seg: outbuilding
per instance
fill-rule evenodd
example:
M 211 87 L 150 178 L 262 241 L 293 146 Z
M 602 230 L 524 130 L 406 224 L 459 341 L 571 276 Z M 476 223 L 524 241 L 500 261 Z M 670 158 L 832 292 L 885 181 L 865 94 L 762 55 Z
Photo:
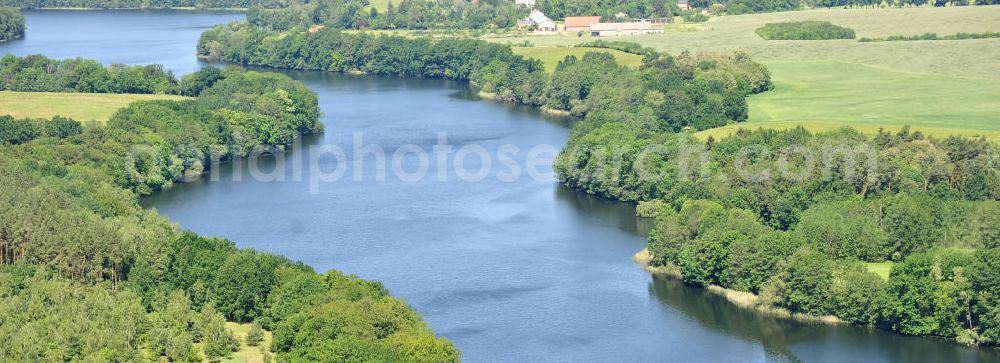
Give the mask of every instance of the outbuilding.
M 590 28 L 591 36 L 620 36 L 627 35 L 650 34 L 663 33 L 662 28 L 654 28 L 652 23 L 645 22 L 630 22 L 626 23 L 601 23 L 593 24 Z
M 596 24 L 601 22 L 601 16 L 577 16 L 573 17 L 565 17 L 565 30 L 568 32 L 576 32 L 583 31 L 585 32 L 590 30 L 591 25 Z
M 532 29 L 538 32 L 553 32 L 557 31 L 555 22 L 540 11 L 536 10 L 532 10 L 528 17 L 518 22 L 518 27 L 522 29 Z

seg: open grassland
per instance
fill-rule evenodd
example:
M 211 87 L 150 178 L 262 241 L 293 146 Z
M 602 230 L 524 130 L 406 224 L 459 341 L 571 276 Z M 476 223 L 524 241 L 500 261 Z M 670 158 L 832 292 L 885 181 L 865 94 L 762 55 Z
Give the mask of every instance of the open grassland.
M 609 53 L 614 56 L 618 63 L 630 67 L 639 67 L 642 63 L 642 56 L 611 49 L 581 47 L 513 47 L 514 53 L 525 57 L 539 59 L 545 64 L 546 71 L 552 72 L 560 61 L 571 55 L 581 58 L 588 52 L 604 52 Z
M 261 363 L 265 362 L 264 354 L 268 354 L 271 359 L 266 361 L 274 361 L 274 354 L 260 348 L 262 347 L 270 347 L 272 336 L 271 332 L 264 331 L 264 339 L 257 347 L 251 347 L 246 344 L 246 338 L 247 334 L 251 328 L 252 324 L 240 324 L 229 322 L 225 322 L 226 326 L 240 341 L 240 346 L 238 351 L 233 353 L 231 357 L 221 359 L 221 362 L 246 363 Z
M 865 264 L 869 272 L 874 273 L 879 276 L 884 280 L 888 280 L 889 275 L 894 262 L 870 262 Z
M 914 129 L 937 136 L 959 135 L 970 136 L 983 135 L 1000 142 L 1000 81 L 985 79 L 968 79 L 935 75 L 926 75 L 888 71 L 861 65 L 832 62 L 815 61 L 811 62 L 777 62 L 769 64 L 769 70 L 783 76 L 775 78 L 775 90 L 750 98 L 750 121 L 698 133 L 702 138 L 712 135 L 717 138 L 728 135 L 740 128 L 793 128 L 800 125 L 814 131 L 822 131 L 849 125 L 867 133 L 876 133 L 880 127 L 890 130 L 897 130 L 908 124 Z
M 0 115 L 11 115 L 18 118 L 49 118 L 56 115 L 70 118 L 80 121 L 105 121 L 116 111 L 134 101 L 161 99 L 182 99 L 185 97 L 167 95 L 111 94 L 72 93 L 34 92 L 15 92 L 1 91 L 0 96 Z
M 772 22 L 823 20 L 854 29 L 859 37 L 884 37 L 892 35 L 911 35 L 932 32 L 943 35 L 965 32 L 1000 31 L 1000 6 L 934 8 L 819 10 L 717 17 L 699 27 L 670 28 L 663 34 L 616 37 L 608 40 L 631 41 L 669 53 L 744 50 L 769 67 L 776 87 L 773 91 L 750 98 L 750 119 L 743 127 L 787 128 L 801 125 L 817 131 L 849 126 L 873 133 L 881 127 L 896 129 L 904 125 L 943 137 L 948 134 L 985 135 L 1000 142 L 1000 39 L 940 41 L 877 42 L 865 43 L 854 40 L 786 41 L 765 41 L 753 32 L 758 27 Z M 526 41 L 537 47 L 570 46 L 595 39 L 574 34 L 493 38 L 492 41 L 520 44 Z M 736 128 L 730 126 L 719 130 L 710 130 L 700 135 L 727 135 Z
M 383 12 L 387 10 L 390 1 L 394 4 L 394 7 L 398 7 L 398 6 L 401 1 L 399 0 L 370 0 L 368 7 L 377 9 L 379 12 Z

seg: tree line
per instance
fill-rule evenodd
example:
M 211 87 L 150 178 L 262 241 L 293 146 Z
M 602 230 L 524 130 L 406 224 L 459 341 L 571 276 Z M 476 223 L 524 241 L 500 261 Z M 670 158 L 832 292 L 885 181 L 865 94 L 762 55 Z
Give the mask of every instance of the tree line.
M 266 9 L 262 7 L 252 7 L 247 14 L 248 21 L 253 25 L 274 30 L 286 30 L 296 27 L 307 27 L 316 24 L 345 29 L 501 29 L 515 27 L 518 21 L 528 15 L 529 9 L 506 0 L 488 0 L 472 2 L 461 1 L 409 0 L 390 1 L 385 9 L 380 9 L 370 6 L 368 0 L 315 0 L 299 3 L 294 3 L 279 9 Z
M 23 38 L 25 30 L 25 19 L 19 10 L 15 8 L 4 6 L 0 6 L 0 42 Z
M 112 64 L 108 68 L 93 60 L 80 59 L 56 60 L 40 55 L 30 55 L 22 57 L 6 54 L 0 61 L 0 90 L 7 91 L 51 92 L 127 93 L 140 94 L 182 94 L 179 83 L 172 73 L 159 65 L 129 66 L 122 64 Z
M 577 44 L 575 47 L 597 48 L 612 49 L 621 51 L 626 53 L 638 55 L 646 57 L 658 57 L 658 51 L 650 47 L 644 47 L 637 43 L 621 41 L 609 41 L 601 39 Z
M 811 8 L 830 8 L 839 7 L 872 8 L 886 6 L 898 7 L 921 6 L 933 6 L 937 7 L 950 6 L 989 5 L 1000 4 L 1000 0 L 891 0 L 885 1 L 877 0 L 752 0 L 690 0 L 691 6 L 709 10 L 713 13 L 734 15 L 754 13 L 773 12 L 796 10 Z
M 793 22 L 769 23 L 756 29 L 755 32 L 765 40 L 819 40 L 842 39 L 854 39 L 856 35 L 854 30 L 844 27 L 836 25 L 826 21 L 805 21 L 801 22 Z
M 887 2 L 887 5 L 899 7 L 912 6 L 931 6 L 940 7 L 949 6 L 990 5 L 1000 4 L 999 0 L 895 0 Z M 813 7 L 873 7 L 880 6 L 883 2 L 872 0 L 811 0 L 807 3 Z
M 76 8 L 99 9 L 153 9 L 176 8 L 225 9 L 243 9 L 258 6 L 273 8 L 287 6 L 288 0 L 0 0 L 0 6 L 37 9 L 48 8 Z
M 369 0 L 336 1 L 332 0 L 315 0 L 290 4 L 286 7 L 269 9 L 262 7 L 253 7 L 248 11 L 247 18 L 252 25 L 273 30 L 287 30 L 297 27 L 307 27 L 317 24 L 344 29 L 506 29 L 515 27 L 518 21 L 526 17 L 531 9 L 508 0 L 462 1 L 402 0 L 389 1 L 384 9 L 372 7 Z M 629 18 L 669 18 L 680 15 L 691 21 L 703 21 L 707 19 L 698 11 L 681 11 L 673 0 L 647 0 L 633 1 L 611 0 L 538 0 L 534 8 L 554 19 L 563 19 L 570 16 L 599 16 L 610 21 L 620 21 L 620 13 Z
M 956 40 L 979 39 L 983 39 L 1000 38 L 1000 32 L 992 32 L 974 33 L 960 32 L 955 34 L 940 36 L 935 33 L 930 32 L 918 35 L 894 35 L 882 38 L 871 38 L 865 37 L 859 38 L 859 42 L 870 42 L 893 41 L 908 41 L 931 40 Z
M 682 13 L 677 7 L 675 0 L 548 0 L 537 0 L 535 8 L 543 12 L 554 19 L 562 19 L 573 16 L 600 16 L 605 19 L 615 19 L 620 12 L 631 18 L 669 18 Z
M 168 220 L 139 206 L 137 197 L 197 175 L 231 157 L 276 151 L 298 134 L 319 131 L 317 95 L 284 75 L 210 67 L 184 78 L 191 100 L 136 102 L 117 112 L 104 126 L 90 125 L 59 117 L 43 121 L 0 118 L 0 252 L 0 309 L 6 317 L 0 322 L 1 360 L 128 361 L 156 360 L 185 361 L 215 360 L 231 354 L 240 341 L 224 326 L 225 321 L 256 324 L 274 333 L 272 350 L 281 361 L 356 361 L 376 359 L 437 362 L 458 360 L 458 353 L 450 342 L 435 337 L 418 315 L 378 284 L 334 271 L 319 275 L 306 265 L 278 256 L 237 247 L 231 242 L 182 231 Z

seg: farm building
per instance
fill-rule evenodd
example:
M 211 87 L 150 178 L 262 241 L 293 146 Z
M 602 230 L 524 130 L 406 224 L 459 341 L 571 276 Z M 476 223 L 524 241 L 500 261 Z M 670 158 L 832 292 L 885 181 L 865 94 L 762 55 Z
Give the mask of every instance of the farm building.
M 677 5 L 680 10 L 690 10 L 691 8 L 690 3 L 689 5 L 689 0 L 677 0 Z
M 539 10 L 532 10 L 528 17 L 518 22 L 518 27 L 521 29 L 532 29 L 538 32 L 552 32 L 556 31 L 556 23 Z
M 602 17 L 598 16 L 580 16 L 578 17 L 565 17 L 565 30 L 568 32 L 589 31 L 592 24 L 600 23 Z
M 654 28 L 653 24 L 644 22 L 631 22 L 627 23 L 601 23 L 593 24 L 590 28 L 591 36 L 618 36 L 627 35 L 650 34 L 663 33 L 663 30 L 658 28 Z

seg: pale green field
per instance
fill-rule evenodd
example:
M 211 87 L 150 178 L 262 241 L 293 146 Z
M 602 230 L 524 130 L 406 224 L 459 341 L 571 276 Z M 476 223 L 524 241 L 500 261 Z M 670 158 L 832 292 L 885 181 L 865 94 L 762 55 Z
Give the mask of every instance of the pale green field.
M 867 133 L 876 133 L 880 127 L 895 131 L 909 124 L 913 129 L 937 136 L 959 135 L 970 136 L 983 135 L 1000 142 L 1000 81 L 985 79 L 967 79 L 935 75 L 925 75 L 887 71 L 862 65 L 817 61 L 813 62 L 775 62 L 768 65 L 775 75 L 775 90 L 750 97 L 750 121 L 697 133 L 701 138 L 711 135 L 717 138 L 729 135 L 739 128 L 792 128 L 801 125 L 814 131 L 824 131 L 849 125 Z
M 581 58 L 588 52 L 604 52 L 609 53 L 614 56 L 618 63 L 630 67 L 639 67 L 642 63 L 642 56 L 622 52 L 617 50 L 609 49 L 582 47 L 513 47 L 514 53 L 526 57 L 541 60 L 545 65 L 546 71 L 550 72 L 554 71 L 555 67 L 568 56 L 572 55 Z
M 865 264 L 868 270 L 869 271 L 874 273 L 881 277 L 884 280 L 888 280 L 889 275 L 894 262 L 870 262 Z
M 753 32 L 756 28 L 769 22 L 815 20 L 825 20 L 854 29 L 859 37 L 883 37 L 896 34 L 909 35 L 933 32 L 942 35 L 964 32 L 1000 31 L 1000 6 L 977 6 L 973 7 L 882 9 L 817 10 L 717 17 L 699 27 L 672 28 L 663 34 L 617 37 L 608 39 L 636 42 L 668 53 L 743 50 L 770 68 L 776 89 L 750 99 L 750 121 L 743 126 L 785 128 L 800 125 L 816 130 L 825 130 L 850 125 L 866 132 L 876 132 L 881 125 L 893 130 L 907 124 L 935 135 L 959 134 L 970 135 L 984 134 L 1000 142 L 1000 39 L 961 40 L 957 41 L 858 42 L 853 40 L 815 41 L 765 41 Z M 567 46 L 595 39 L 574 34 L 493 38 L 492 41 L 520 44 L 526 41 L 535 46 Z M 723 135 L 732 132 L 733 127 L 701 133 Z
M 369 7 L 373 7 L 380 12 L 385 11 L 388 7 L 389 2 L 392 1 L 394 7 L 398 7 L 400 0 L 369 0 Z
M 240 324 L 229 322 L 225 322 L 226 326 L 241 342 L 239 351 L 234 352 L 232 356 L 219 360 L 222 362 L 245 363 L 264 363 L 264 357 L 259 346 L 270 347 L 272 336 L 271 332 L 264 331 L 264 341 L 257 347 L 247 346 L 245 338 L 252 325 L 250 324 Z M 272 361 L 274 357 L 273 353 L 267 352 L 266 354 L 271 355 Z
M 56 115 L 70 118 L 80 121 L 105 121 L 116 111 L 134 101 L 160 99 L 184 99 L 184 97 L 169 95 L 108 94 L 73 93 L 29 92 L 18 92 L 0 91 L 0 115 L 11 115 L 18 118 L 49 118 Z

